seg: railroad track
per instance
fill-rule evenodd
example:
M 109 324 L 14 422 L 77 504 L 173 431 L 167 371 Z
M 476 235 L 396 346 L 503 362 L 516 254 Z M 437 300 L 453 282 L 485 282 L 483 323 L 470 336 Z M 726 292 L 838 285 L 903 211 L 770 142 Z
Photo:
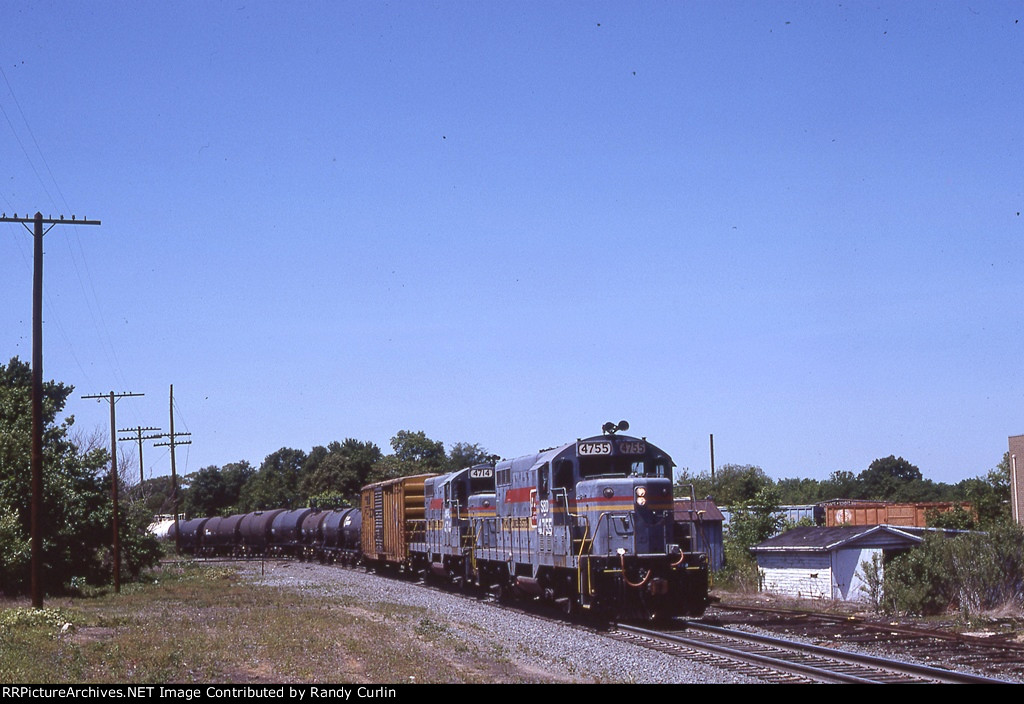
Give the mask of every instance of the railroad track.
M 910 638 L 930 638 L 970 645 L 995 646 L 1020 653 L 1019 659 L 1024 659 L 1024 644 L 1017 642 L 1008 642 L 1001 638 L 982 637 L 933 628 L 927 628 L 889 623 L 874 623 L 863 618 L 850 615 L 840 615 L 808 610 L 742 605 L 719 602 L 705 615 L 705 619 L 711 617 L 714 610 L 726 612 L 730 611 L 774 615 L 781 619 L 788 618 L 795 622 L 801 619 L 813 619 L 817 621 L 833 623 L 844 628 L 852 628 L 867 632 L 874 631 L 900 635 Z
M 609 630 L 608 635 L 683 657 L 695 654 L 714 659 L 719 665 L 725 659 L 734 669 L 738 663 L 746 674 L 772 682 L 881 683 L 1007 683 L 998 679 L 817 646 L 688 621 L 683 632 L 662 632 L 621 624 Z
M 948 628 L 899 622 L 894 620 L 874 620 L 860 616 L 825 613 L 811 610 L 718 603 L 709 609 L 702 622 L 711 625 L 753 627 L 770 634 L 838 647 L 868 648 L 880 655 L 940 664 L 945 668 L 981 672 L 991 677 L 1002 678 L 1019 682 L 1024 675 L 1024 644 L 1014 638 L 1014 632 L 996 627 L 983 634 L 959 633 Z

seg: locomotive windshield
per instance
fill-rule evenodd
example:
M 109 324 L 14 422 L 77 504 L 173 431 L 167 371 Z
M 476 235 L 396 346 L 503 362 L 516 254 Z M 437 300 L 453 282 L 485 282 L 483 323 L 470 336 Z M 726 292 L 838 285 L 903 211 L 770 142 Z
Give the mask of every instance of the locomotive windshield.
M 626 456 L 579 457 L 580 479 L 601 475 L 655 477 L 659 478 L 670 477 L 670 467 L 665 458 Z
M 495 471 L 493 466 L 485 465 L 478 465 L 469 469 L 469 476 L 470 494 L 487 493 L 493 493 L 495 490 Z

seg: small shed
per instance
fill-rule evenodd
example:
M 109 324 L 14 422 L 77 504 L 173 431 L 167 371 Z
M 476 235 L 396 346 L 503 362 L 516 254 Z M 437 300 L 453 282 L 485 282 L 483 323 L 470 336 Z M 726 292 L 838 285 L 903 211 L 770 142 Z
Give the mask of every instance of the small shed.
M 723 514 L 711 499 L 676 498 L 674 502 L 674 519 L 679 542 L 683 543 L 688 539 L 691 551 L 707 553 L 711 571 L 718 571 L 722 568 L 724 552 L 723 543 Z
M 926 529 L 887 525 L 869 526 L 807 527 L 794 528 L 751 548 L 762 576 L 762 590 L 800 598 L 854 601 L 868 600 L 867 582 L 862 565 L 877 556 L 880 570 L 889 558 L 919 545 Z

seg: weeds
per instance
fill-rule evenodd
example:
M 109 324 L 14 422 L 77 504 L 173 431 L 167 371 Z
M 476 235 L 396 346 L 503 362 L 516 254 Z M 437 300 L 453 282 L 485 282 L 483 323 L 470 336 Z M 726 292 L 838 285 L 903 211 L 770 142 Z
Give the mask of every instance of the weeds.
M 353 599 L 246 584 L 233 569 L 184 564 L 162 570 L 144 583 L 116 595 L 106 593 L 87 598 L 51 600 L 52 607 L 42 610 L 0 605 L 0 683 L 143 683 L 394 682 L 398 678 L 424 683 L 518 681 L 517 669 L 506 654 L 477 648 L 456 633 L 450 625 L 418 608 L 392 604 L 369 604 Z M 466 654 L 472 654 L 473 666 L 467 664 Z

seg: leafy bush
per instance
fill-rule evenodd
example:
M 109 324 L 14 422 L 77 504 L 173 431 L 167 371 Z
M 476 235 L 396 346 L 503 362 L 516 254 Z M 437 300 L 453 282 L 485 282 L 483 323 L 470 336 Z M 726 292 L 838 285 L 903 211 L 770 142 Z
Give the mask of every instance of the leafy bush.
M 773 487 L 766 487 L 759 490 L 753 499 L 734 506 L 728 532 L 724 539 L 725 563 L 717 578 L 732 588 L 744 591 L 756 591 L 760 586 L 760 573 L 755 559 L 749 549 L 773 536 L 778 532 L 784 521 L 778 511 L 778 491 Z
M 96 585 L 110 579 L 111 561 L 110 551 L 112 516 L 106 467 L 110 455 L 103 449 L 80 449 L 68 434 L 75 420 L 71 417 L 57 421 L 73 388 L 53 381 L 43 384 L 43 489 L 40 524 L 43 532 L 41 554 L 44 591 L 55 592 L 67 588 L 76 576 Z M 14 358 L 6 365 L 0 365 L 0 591 L 11 594 L 26 591 L 30 581 L 31 421 L 30 397 L 31 371 L 29 365 Z M 123 571 L 132 575 L 156 562 L 158 555 L 157 541 L 144 530 L 149 519 L 129 510 L 123 512 L 121 535 Z
M 1001 524 L 988 533 L 969 533 L 947 539 L 939 535 L 929 536 L 919 547 L 893 559 L 885 568 L 883 605 L 886 611 L 930 615 L 956 610 L 968 618 L 992 610 L 1011 609 L 1018 612 L 1024 610 L 1024 529 L 1014 524 Z

